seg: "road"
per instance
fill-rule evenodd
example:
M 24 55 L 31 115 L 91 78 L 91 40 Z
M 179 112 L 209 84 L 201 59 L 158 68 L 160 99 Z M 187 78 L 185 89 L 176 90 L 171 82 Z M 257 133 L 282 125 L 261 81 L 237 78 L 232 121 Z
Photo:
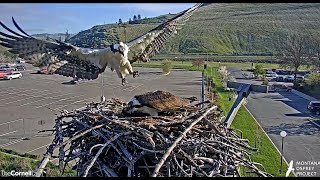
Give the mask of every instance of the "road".
M 284 156 L 289 163 L 292 159 L 294 163 L 294 168 L 297 168 L 296 172 L 316 172 L 316 176 L 320 176 L 320 129 L 308 120 L 313 118 L 307 111 L 307 106 L 309 101 L 302 98 L 290 92 L 256 93 L 252 91 L 247 100 L 248 102 L 246 106 L 263 128 L 279 150 L 281 151 L 281 143 L 282 139 L 279 133 L 284 130 L 288 133 L 284 140 Z M 239 68 L 228 68 L 230 74 L 236 76 L 240 82 L 253 83 L 258 83 L 251 80 L 245 80 L 241 79 L 242 73 Z M 302 161 L 314 161 L 319 162 L 318 165 L 310 166 L 310 170 L 301 170 L 301 166 L 296 164 Z
M 99 101 L 102 92 L 101 83 L 101 76 L 96 80 L 84 82 L 77 85 L 71 85 L 69 82 L 72 78 L 65 77 L 57 75 L 52 75 L 34 74 L 38 70 L 29 66 L 27 71 L 22 72 L 23 76 L 22 79 L 6 80 L 0 80 L 0 96 L 1 100 L 0 109 L 0 148 L 12 149 L 21 153 L 42 154 L 45 152 L 47 146 L 52 140 L 52 135 L 48 133 L 36 133 L 40 130 L 53 128 L 55 118 L 57 114 L 60 114 L 60 110 L 65 109 L 69 111 L 75 109 L 85 106 L 85 104 L 94 101 Z M 187 97 L 195 96 L 200 100 L 201 86 L 201 73 L 192 71 L 174 70 L 167 76 L 162 75 L 160 69 L 134 68 L 140 72 L 140 76 L 134 79 L 130 77 L 127 78 L 128 84 L 121 86 L 121 79 L 117 77 L 116 73 L 112 72 L 108 69 L 103 75 L 104 79 L 104 94 L 107 99 L 114 98 L 119 98 L 125 101 L 129 101 L 134 95 L 157 90 L 164 90 L 180 96 Z M 20 139 L 27 136 L 29 140 Z

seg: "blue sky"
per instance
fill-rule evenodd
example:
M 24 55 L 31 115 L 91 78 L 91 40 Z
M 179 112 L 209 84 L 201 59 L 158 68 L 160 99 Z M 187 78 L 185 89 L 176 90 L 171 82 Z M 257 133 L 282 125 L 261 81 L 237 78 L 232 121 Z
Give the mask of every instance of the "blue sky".
M 9 27 L 15 29 L 11 19 L 12 15 L 19 25 L 29 34 L 66 32 L 67 28 L 70 33 L 74 33 L 91 28 L 95 25 L 106 23 L 116 23 L 120 17 L 123 21 L 127 21 L 135 15 L 140 14 L 142 18 L 147 17 L 152 17 L 169 13 L 177 13 L 193 6 L 196 3 L 73 3 L 75 4 L 67 3 L 0 3 L 0 20 Z

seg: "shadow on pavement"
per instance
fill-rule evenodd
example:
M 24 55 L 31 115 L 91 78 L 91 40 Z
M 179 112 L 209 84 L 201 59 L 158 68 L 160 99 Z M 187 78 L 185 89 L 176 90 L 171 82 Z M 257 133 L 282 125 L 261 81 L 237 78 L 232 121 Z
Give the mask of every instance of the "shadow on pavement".
M 288 106 L 302 113 L 306 113 L 307 112 L 307 108 L 309 101 L 302 98 L 290 92 L 277 92 L 281 95 L 280 96 L 270 97 L 276 101 L 278 101 L 282 102 Z M 305 117 L 308 117 L 307 113 Z
M 268 134 L 272 134 L 279 135 L 282 130 L 283 132 L 283 130 L 287 132 L 288 136 L 291 136 L 296 135 L 294 136 L 301 135 L 313 135 L 317 134 L 320 135 L 320 130 L 315 125 L 308 121 L 302 124 L 285 124 L 283 123 L 279 125 L 281 126 L 272 126 L 266 129 L 266 131 Z
M 286 116 L 293 117 L 309 117 L 309 115 L 305 113 L 292 113 L 290 114 L 285 114 Z
M 163 75 L 163 73 L 158 71 L 157 72 L 153 71 L 154 72 L 139 72 L 139 75 L 147 75 L 151 74 L 156 75 Z
M 201 82 L 197 81 L 198 82 L 189 82 L 177 83 L 174 84 L 178 85 L 185 85 L 190 86 L 194 85 L 201 86 Z
M 63 82 L 60 84 L 67 85 L 77 85 L 77 84 L 71 81 L 66 81 L 68 82 Z

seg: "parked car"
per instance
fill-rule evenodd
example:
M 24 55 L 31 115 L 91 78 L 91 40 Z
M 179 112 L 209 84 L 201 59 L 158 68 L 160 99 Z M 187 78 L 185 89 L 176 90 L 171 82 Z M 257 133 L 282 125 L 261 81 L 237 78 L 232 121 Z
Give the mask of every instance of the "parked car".
M 285 76 L 283 75 L 277 75 L 276 80 L 277 82 L 281 82 L 285 81 Z
M 16 68 L 10 68 L 12 67 L 8 68 L 3 68 L 0 70 L 9 71 L 16 71 Z
M 37 73 L 40 74 L 49 74 L 48 70 L 46 69 L 40 69 L 42 70 L 38 70 Z
M 1 70 L 0 73 L 0 78 L 5 78 L 3 77 L 11 73 L 11 71 L 9 71 Z
M 1 64 L 0 69 L 10 68 L 8 65 L 2 65 Z
M 305 77 L 307 74 L 305 76 L 297 75 L 296 80 L 299 81 L 304 81 L 305 79 Z
M 307 80 L 310 76 L 312 74 L 307 74 L 304 76 L 304 80 Z
M 307 109 L 312 113 L 317 114 L 315 115 L 320 115 L 320 101 L 311 101 L 308 106 Z
M 25 63 L 25 60 L 24 60 L 20 58 L 19 57 L 16 61 L 16 63 L 20 64 Z
M 7 63 L 7 67 L 9 68 L 13 68 L 16 67 L 17 64 L 15 63 Z
M 19 72 L 13 72 L 9 74 L 5 76 L 4 75 L 4 79 L 9 80 L 20 78 L 22 78 L 22 74 Z
M 19 66 L 16 66 L 16 68 L 18 71 L 22 71 L 26 70 L 25 66 L 21 65 L 17 65 Z
M 266 76 L 267 77 L 273 77 L 273 78 L 277 77 L 277 73 L 276 73 L 272 71 L 267 71 Z
M 292 75 L 289 75 L 285 76 L 285 77 L 284 81 L 289 82 L 293 82 L 294 80 L 294 76 Z

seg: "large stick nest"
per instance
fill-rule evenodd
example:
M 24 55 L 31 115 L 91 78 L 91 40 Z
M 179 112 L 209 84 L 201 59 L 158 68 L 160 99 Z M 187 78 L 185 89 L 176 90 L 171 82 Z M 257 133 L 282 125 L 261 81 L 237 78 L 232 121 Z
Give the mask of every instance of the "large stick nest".
M 37 176 L 41 176 L 44 168 L 49 160 L 58 159 L 62 175 L 67 166 L 71 165 L 77 172 L 77 176 L 123 177 L 147 177 L 151 176 L 180 177 L 192 177 L 239 176 L 239 165 L 246 166 L 259 176 L 272 176 L 264 171 L 263 166 L 250 160 L 251 152 L 258 150 L 248 145 L 248 140 L 240 138 L 234 129 L 226 129 L 222 122 L 223 116 L 216 106 L 209 103 L 198 105 L 193 105 L 183 108 L 177 109 L 172 116 L 125 117 L 122 111 L 128 105 L 116 98 L 102 103 L 92 103 L 80 110 L 69 112 L 65 111 L 57 117 L 54 129 L 44 131 L 53 131 L 55 138 L 49 147 L 37 172 Z M 59 155 L 53 155 L 56 149 Z

